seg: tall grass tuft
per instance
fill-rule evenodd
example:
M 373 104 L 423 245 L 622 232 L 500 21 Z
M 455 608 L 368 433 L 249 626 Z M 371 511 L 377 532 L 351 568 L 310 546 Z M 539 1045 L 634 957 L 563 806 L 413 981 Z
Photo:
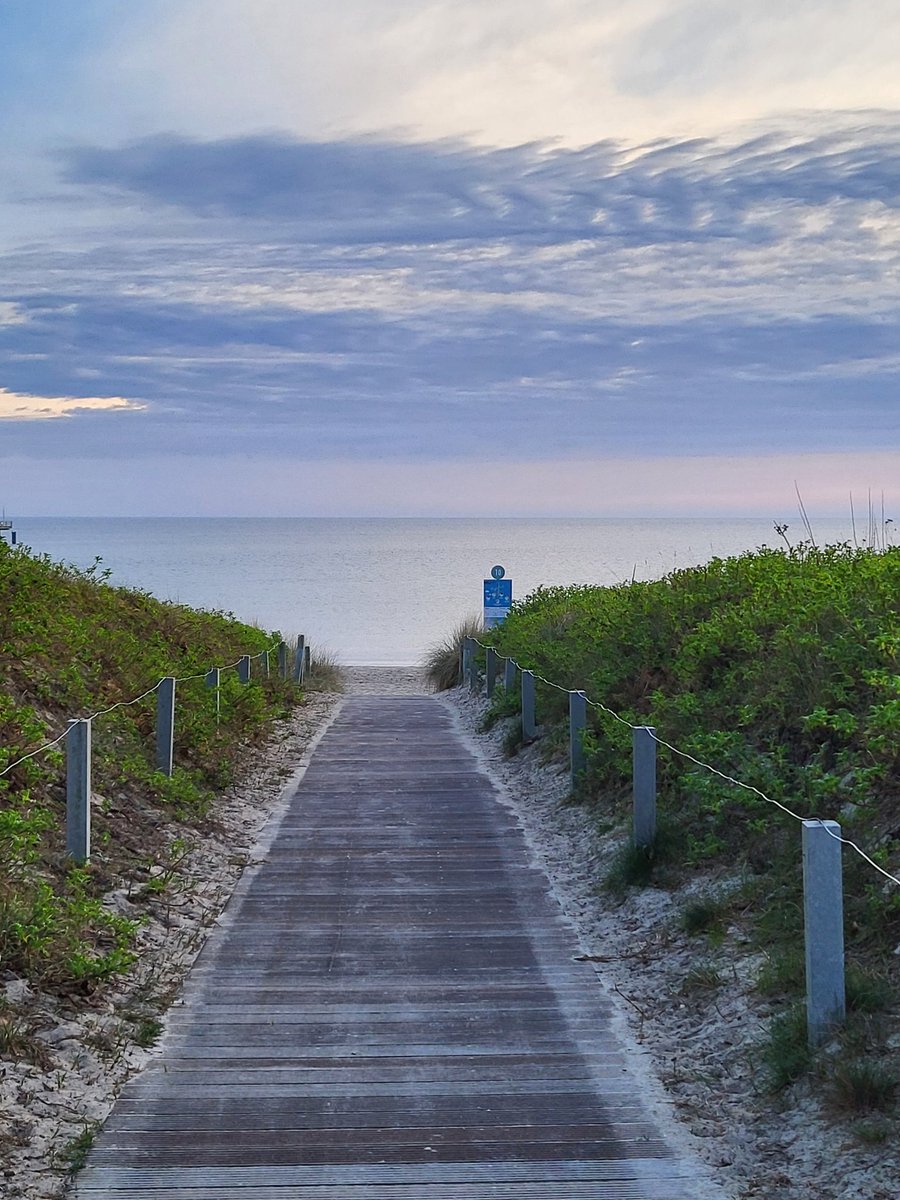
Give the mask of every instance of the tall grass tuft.
M 326 650 L 315 652 L 314 648 L 311 658 L 310 671 L 306 681 L 307 690 L 322 692 L 341 692 L 345 690 L 345 683 L 343 669 L 336 655 Z
M 480 615 L 470 614 L 459 622 L 448 635 L 428 649 L 422 665 L 424 675 L 435 691 L 447 690 L 461 683 L 459 675 L 459 658 L 461 645 L 466 637 L 477 637 L 483 633 L 483 622 Z

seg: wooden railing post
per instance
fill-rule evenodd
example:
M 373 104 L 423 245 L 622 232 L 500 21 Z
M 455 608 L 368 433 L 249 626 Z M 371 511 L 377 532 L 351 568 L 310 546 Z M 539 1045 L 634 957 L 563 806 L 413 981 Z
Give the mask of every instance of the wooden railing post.
M 809 1044 L 814 1047 L 825 1041 L 833 1029 L 844 1021 L 846 1010 L 842 888 L 842 858 L 841 827 L 836 821 L 803 820 L 802 830 L 807 1027 Z
M 215 702 L 216 719 L 217 727 L 220 720 L 221 698 L 220 688 L 221 684 L 221 673 L 220 668 L 214 667 L 209 670 L 205 677 L 205 683 L 207 688 L 213 690 Z
M 175 702 L 176 682 L 174 677 L 166 677 L 160 681 L 157 690 L 156 757 L 157 769 L 171 778 L 173 771 L 174 741 Z
M 515 661 L 511 658 L 507 657 L 504 661 L 504 674 L 503 681 L 504 689 L 508 695 L 515 688 L 517 667 Z
M 472 670 L 472 663 L 475 652 L 475 644 L 472 638 L 467 636 L 463 639 L 462 646 L 462 673 L 460 681 L 461 686 L 469 684 Z
M 302 682 L 303 675 L 305 664 L 305 635 L 298 635 L 293 667 L 293 681 L 298 684 Z
M 90 811 L 91 789 L 91 719 L 69 720 L 66 742 L 66 785 L 67 807 L 66 842 L 67 852 L 76 864 L 82 865 L 89 860 L 91 849 L 91 816 Z
M 486 660 L 485 687 L 486 695 L 490 700 L 495 689 L 498 671 L 498 655 L 496 651 L 493 647 L 487 647 L 486 652 Z
M 656 813 L 657 787 L 655 730 L 651 727 L 634 727 L 633 732 L 633 842 L 637 846 L 650 848 L 654 843 L 656 838 Z
M 284 680 L 288 678 L 288 650 L 286 642 L 282 641 L 278 643 L 277 652 L 277 666 L 279 677 Z
M 468 678 L 469 686 L 472 691 L 476 691 L 478 687 L 479 676 L 477 662 L 477 655 L 475 639 L 470 639 L 469 674 Z
M 521 718 L 522 738 L 525 743 L 533 740 L 536 735 L 535 700 L 535 683 L 534 672 L 527 670 L 521 670 Z

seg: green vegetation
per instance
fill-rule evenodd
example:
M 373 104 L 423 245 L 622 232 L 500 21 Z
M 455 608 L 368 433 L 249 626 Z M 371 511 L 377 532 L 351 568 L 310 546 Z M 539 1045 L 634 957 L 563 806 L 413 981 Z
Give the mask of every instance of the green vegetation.
M 811 1066 L 798 1002 L 804 986 L 800 833 L 798 823 L 759 793 L 805 817 L 832 817 L 885 869 L 900 875 L 900 548 L 876 552 L 843 545 L 824 548 L 806 546 L 763 550 L 671 573 L 661 580 L 608 587 L 543 588 L 516 605 L 505 623 L 482 637 L 504 655 L 565 688 L 580 689 L 634 725 L 649 725 L 684 755 L 658 748 L 659 807 L 665 839 L 648 851 L 626 845 L 614 860 L 604 885 L 617 892 L 633 886 L 679 886 L 701 877 L 728 877 L 735 885 L 724 906 L 703 899 L 682 912 L 682 931 L 722 941 L 733 922 L 766 959 L 758 985 L 780 1011 L 763 1052 L 776 1087 L 784 1087 Z M 900 891 L 849 849 L 844 852 L 848 974 L 849 1039 L 861 1014 L 896 1011 L 900 962 Z M 588 709 L 587 767 L 574 799 L 591 807 L 598 825 L 619 827 L 630 818 L 631 730 L 594 707 Z M 538 684 L 537 709 L 545 746 L 561 754 L 566 747 L 567 699 L 563 692 Z M 889 1019 L 867 1026 L 865 1054 L 884 1053 L 892 1026 Z M 686 754 L 749 786 L 741 788 L 690 760 Z M 508 714 L 502 697 L 489 710 L 487 722 Z
M 792 1084 L 809 1070 L 813 1062 L 813 1054 L 808 1044 L 806 1014 L 803 1005 L 795 1004 L 791 1008 L 775 1017 L 770 1024 L 767 1042 L 763 1045 L 763 1058 L 767 1071 L 769 1084 L 774 1091 L 780 1091 Z
M 892 1110 L 900 1082 L 890 1068 L 868 1059 L 838 1064 L 831 1078 L 830 1098 L 836 1108 L 857 1113 L 875 1111 L 886 1112 Z
M 56 1165 L 67 1171 L 70 1175 L 75 1175 L 83 1168 L 97 1135 L 100 1126 L 99 1122 L 92 1122 L 85 1125 L 81 1132 L 69 1141 L 59 1152 L 56 1157 Z
M 724 925 L 727 906 L 721 897 L 709 895 L 704 895 L 693 899 L 687 903 L 681 913 L 680 922 L 682 929 L 690 936 L 705 934 L 709 935 L 714 939 L 720 938 L 724 933 Z
M 506 623 L 485 635 L 500 652 L 567 688 L 580 688 L 634 724 L 652 724 L 665 740 L 807 816 L 834 816 L 885 868 L 900 868 L 897 798 L 900 779 L 900 549 L 876 553 L 841 546 L 822 549 L 761 550 L 674 573 L 654 582 L 541 589 L 515 606 Z M 799 913 L 798 825 L 754 792 L 733 785 L 662 747 L 659 754 L 660 808 L 682 839 L 684 870 L 715 865 L 740 866 L 784 889 L 778 907 Z M 585 742 L 589 759 L 579 797 L 606 812 L 625 814 L 630 785 L 631 737 L 628 728 L 591 708 Z M 865 933 L 900 942 L 900 889 L 883 887 L 884 880 L 854 855 L 846 855 L 851 918 Z M 539 720 L 563 742 L 567 697 L 543 687 L 538 692 Z M 753 901 L 762 910 L 773 899 L 762 882 Z M 789 861 L 795 869 L 772 876 L 772 865 Z M 799 925 L 799 916 L 788 930 L 769 930 L 790 940 Z
M 83 571 L 0 544 L 0 771 L 58 735 L 71 717 L 84 716 L 142 695 L 164 675 L 201 677 L 178 684 L 175 772 L 169 779 L 154 766 L 155 694 L 115 709 L 93 721 L 93 854 L 89 866 L 75 868 L 65 854 L 64 744 L 17 764 L 0 779 L 0 963 L 38 987 L 61 993 L 86 993 L 131 965 L 140 917 L 123 917 L 105 898 L 124 879 L 146 882 L 131 898 L 149 900 L 173 881 L 184 847 L 178 824 L 202 828 L 210 819 L 215 794 L 236 779 L 247 746 L 264 739 L 274 720 L 287 714 L 298 692 L 273 676 L 243 687 L 233 671 L 224 672 L 218 701 L 201 676 L 209 667 L 234 663 L 242 654 L 256 654 L 272 644 L 275 636 L 235 621 L 230 615 L 161 603 L 145 593 L 110 586 L 98 565 Z M 7 1053 L 23 1038 L 22 1028 L 7 1020 L 4 1034 Z

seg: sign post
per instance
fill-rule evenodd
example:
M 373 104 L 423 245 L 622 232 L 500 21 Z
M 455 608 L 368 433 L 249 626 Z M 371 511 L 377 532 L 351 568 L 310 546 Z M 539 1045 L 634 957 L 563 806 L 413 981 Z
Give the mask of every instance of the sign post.
M 483 623 L 486 630 L 501 624 L 509 613 L 512 603 L 512 579 L 505 579 L 505 569 L 499 565 L 495 565 L 491 571 L 491 579 L 484 579 L 483 602 Z

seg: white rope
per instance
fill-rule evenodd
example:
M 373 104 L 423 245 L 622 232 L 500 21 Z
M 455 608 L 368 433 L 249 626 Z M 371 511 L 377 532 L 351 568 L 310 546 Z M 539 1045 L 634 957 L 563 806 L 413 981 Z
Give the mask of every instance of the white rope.
M 69 732 L 68 727 L 54 739 L 45 743 L 11 763 L 0 771 L 0 779 L 16 767 L 56 746 L 66 738 Z M 131 706 L 139 703 L 158 689 L 163 680 L 161 679 L 155 684 L 140 695 L 131 699 L 117 702 L 106 708 L 93 713 L 84 719 L 90 721 L 109 714 L 119 708 Z M 268 654 L 280 644 L 280 639 L 267 648 L 253 656 L 245 656 L 233 663 L 223 667 L 213 668 L 222 671 L 237 668 L 244 657 L 259 658 Z M 174 678 L 176 683 L 181 683 L 206 678 L 209 672 Z
M 68 733 L 68 728 L 52 741 L 46 743 L 34 750 L 16 760 L 0 771 L 0 778 L 1 778 L 16 767 L 36 756 L 43 753 L 57 745 L 64 740 Z
M 121 707 L 131 706 L 138 703 L 157 690 L 163 680 L 160 680 L 141 695 L 129 700 L 118 702 L 107 708 L 94 713 L 84 719 L 91 720 L 106 715 Z
M 751 792 L 767 803 L 779 809 L 800 823 L 809 820 L 817 820 L 831 837 L 852 849 L 871 866 L 893 884 L 900 886 L 900 879 L 883 868 L 853 841 L 835 833 L 820 817 L 804 818 L 782 803 L 766 794 L 758 788 L 733 777 L 661 738 L 654 731 L 648 730 L 654 741 L 679 756 L 735 786 Z M 636 726 L 611 709 L 585 695 L 586 704 L 603 712 L 631 730 L 648 727 Z M 531 670 L 535 679 L 563 693 L 568 693 L 572 690 L 547 679 Z M 526 670 L 515 660 L 507 656 L 497 655 L 512 662 L 519 671 Z M 495 649 L 475 638 L 471 639 L 484 649 Z

